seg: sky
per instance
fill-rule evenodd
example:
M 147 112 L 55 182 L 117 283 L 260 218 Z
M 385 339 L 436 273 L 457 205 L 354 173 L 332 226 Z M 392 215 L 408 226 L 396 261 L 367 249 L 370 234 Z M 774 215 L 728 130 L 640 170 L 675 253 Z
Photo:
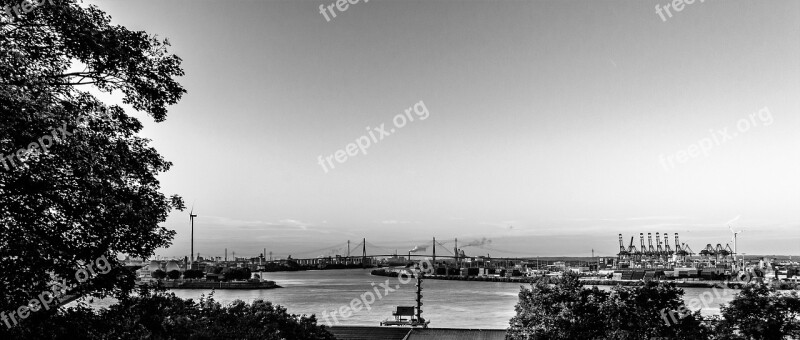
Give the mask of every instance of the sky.
M 742 232 L 737 241 L 739 253 L 800 255 L 800 1 L 697 1 L 662 18 L 654 9 L 668 1 L 424 1 L 372 0 L 353 4 L 333 17 L 319 10 L 333 1 L 200 1 L 91 1 L 111 15 L 114 23 L 169 39 L 187 74 L 179 80 L 188 92 L 162 124 L 129 109 L 146 124 L 143 133 L 174 167 L 160 177 L 164 194 L 180 194 L 195 213 L 195 254 L 222 257 L 226 248 L 240 256 L 257 256 L 264 249 L 276 256 L 311 257 L 346 252 L 341 245 L 368 239 L 370 253 L 405 252 L 436 237 L 448 254 L 456 237 L 462 245 L 485 237 L 492 242 L 464 249 L 468 255 L 517 256 L 608 256 L 618 253 L 618 233 L 626 239 L 644 232 L 676 234 L 696 252 L 708 244 L 731 243 L 729 226 Z M 163 226 L 178 231 L 171 247 L 157 251 L 160 256 L 183 257 L 190 253 L 189 211 L 174 211 Z

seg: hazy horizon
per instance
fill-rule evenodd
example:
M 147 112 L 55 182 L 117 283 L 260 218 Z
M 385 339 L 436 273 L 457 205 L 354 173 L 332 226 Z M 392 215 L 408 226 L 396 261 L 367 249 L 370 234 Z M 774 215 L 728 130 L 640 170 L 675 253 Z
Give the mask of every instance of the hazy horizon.
M 138 113 L 154 146 L 174 167 L 160 178 L 164 194 L 182 194 L 188 211 L 172 213 L 164 225 L 178 232 L 170 248 L 157 251 L 162 257 L 188 256 L 190 244 L 189 208 L 195 207 L 195 254 L 223 257 L 224 251 L 254 257 L 265 249 L 281 257 L 289 254 L 328 255 L 330 246 L 362 240 L 402 254 L 434 237 L 452 250 L 454 237 L 464 242 L 490 238 L 490 246 L 465 248 L 467 254 L 501 256 L 581 256 L 617 254 L 619 232 L 626 242 L 644 233 L 675 233 L 697 253 L 708 244 L 732 242 L 728 225 L 743 232 L 737 240 L 740 254 L 800 255 L 800 85 L 799 2 L 695 2 L 664 22 L 654 10 L 659 1 L 549 2 L 370 1 L 355 4 L 328 22 L 318 9 L 331 1 L 137 1 L 135 6 L 119 0 L 89 1 L 110 14 L 114 23 L 167 38 L 187 73 L 179 80 L 189 92 L 161 124 Z M 383 124 L 394 129 L 393 118 L 422 101 L 429 114 L 424 120 L 412 110 L 413 121 L 332 168 L 336 152 Z

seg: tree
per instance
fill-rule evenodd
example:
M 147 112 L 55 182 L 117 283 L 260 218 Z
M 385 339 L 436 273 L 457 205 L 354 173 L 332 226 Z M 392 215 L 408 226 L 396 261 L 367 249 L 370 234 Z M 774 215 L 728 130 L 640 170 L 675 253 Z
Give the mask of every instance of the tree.
M 162 280 L 166 278 L 167 276 L 166 272 L 162 270 L 159 269 L 151 273 L 151 276 L 156 279 L 158 280 Z
M 226 280 L 248 280 L 251 276 L 251 272 L 249 268 L 244 268 L 231 267 L 225 268 L 222 272 Z
M 624 335 L 631 335 L 637 338 L 658 338 L 667 337 L 671 339 L 707 339 L 710 334 L 709 327 L 703 323 L 700 311 L 691 312 L 684 306 L 682 289 L 676 287 L 674 283 L 665 283 L 647 282 L 640 286 L 625 287 L 619 286 L 613 288 L 608 300 L 601 305 L 600 312 L 603 317 L 603 324 L 607 327 L 605 335 L 608 338 L 618 338 Z
M 789 338 L 794 339 L 800 338 L 800 299 L 796 291 L 788 292 L 778 292 L 773 288 L 763 284 L 751 284 L 744 287 L 727 306 L 721 307 L 722 320 L 718 323 L 717 332 L 721 339 L 753 339 L 760 340 Z
M 162 290 L 146 286 L 141 288 L 139 294 L 124 298 L 114 305 L 96 312 L 85 306 L 70 308 L 64 312 L 41 321 L 41 327 L 21 326 L 11 330 L 12 339 L 72 339 L 79 333 L 81 339 L 97 340 L 104 339 L 150 339 L 177 340 L 200 339 L 265 339 L 270 340 L 289 339 L 334 340 L 333 335 L 327 331 L 325 326 L 318 325 L 315 316 L 301 316 L 287 313 L 286 309 L 261 300 L 255 300 L 251 305 L 238 300 L 224 307 L 211 297 L 201 297 L 200 301 L 184 300 Z
M 197 279 L 205 277 L 205 273 L 203 271 L 194 269 L 189 269 L 191 270 L 187 270 L 183 273 L 183 277 L 187 279 Z
M 125 294 L 133 288 L 132 280 L 121 275 L 108 275 L 80 283 L 75 277 L 76 267 L 106 255 L 114 268 L 121 267 L 115 256 L 121 253 L 148 258 L 156 249 L 170 244 L 175 232 L 160 226 L 171 209 L 185 209 L 183 201 L 179 196 L 165 197 L 156 176 L 171 167 L 139 134 L 142 123 L 116 105 L 107 105 L 87 91 L 91 86 L 102 92 L 119 91 L 134 110 L 147 114 L 157 123 L 165 120 L 168 106 L 176 103 L 186 91 L 175 79 L 183 74 L 181 59 L 167 51 L 168 41 L 110 24 L 110 17 L 94 6 L 79 5 L 76 0 L 59 0 L 41 4 L 32 11 L 13 18 L 0 14 L 0 286 L 5 287 L 0 298 L 0 310 L 10 310 L 27 303 L 49 287 L 51 273 L 82 291 L 97 296 Z M 0 7 L 20 5 L 19 0 L 0 0 Z
M 578 275 L 568 273 L 551 284 L 540 279 L 531 285 L 531 289 L 522 288 L 519 297 L 519 302 L 516 307 L 517 315 L 510 320 L 510 327 L 507 332 L 507 339 L 636 339 L 666 337 L 672 339 L 708 339 L 708 330 L 700 321 L 699 312 L 678 319 L 674 322 L 666 322 L 661 311 L 679 308 L 682 304 L 681 298 L 683 291 L 668 283 L 646 283 L 642 286 L 627 287 L 617 286 L 610 292 L 601 291 L 596 287 L 584 289 Z
M 603 334 L 604 327 L 601 323 L 602 319 L 598 317 L 600 310 L 600 304 L 608 299 L 609 294 L 596 288 L 590 289 L 583 289 L 577 275 L 566 274 L 554 285 L 550 285 L 541 281 L 531 284 L 531 289 L 522 288 L 519 294 L 519 302 L 515 308 L 518 314 L 509 321 L 511 325 L 507 333 L 507 339 L 593 339 Z
M 180 278 L 181 276 L 181 272 L 177 270 L 172 270 L 167 273 L 168 278 L 172 280 L 176 280 Z

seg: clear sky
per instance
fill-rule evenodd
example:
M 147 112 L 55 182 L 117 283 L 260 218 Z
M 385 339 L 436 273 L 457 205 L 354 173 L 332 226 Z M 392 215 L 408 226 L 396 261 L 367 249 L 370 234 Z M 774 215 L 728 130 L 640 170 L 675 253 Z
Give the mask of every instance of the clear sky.
M 318 8 L 333 1 L 120 1 L 93 1 L 113 17 L 113 23 L 168 38 L 173 52 L 183 58 L 186 75 L 180 80 L 189 92 L 161 124 L 143 116 L 146 137 L 175 166 L 161 178 L 165 194 L 180 193 L 195 210 L 195 252 L 221 257 L 225 248 L 239 255 L 255 256 L 264 248 L 282 256 L 307 257 L 332 253 L 326 247 L 366 238 L 370 243 L 402 253 L 432 238 L 465 242 L 487 237 L 491 245 L 466 248 L 467 254 L 518 255 L 612 255 L 618 251 L 617 234 L 624 233 L 626 241 L 641 232 L 677 233 L 697 252 L 708 243 L 730 243 L 729 220 L 735 229 L 745 229 L 738 240 L 739 251 L 751 254 L 800 254 L 800 18 L 800 1 L 697 1 L 663 20 L 654 10 L 668 1 L 442 1 L 374 0 L 354 4 L 327 22 Z M 394 128 L 393 118 L 422 100 L 428 119 L 416 119 L 341 163 L 333 158 L 325 171 L 319 162 L 382 124 Z M 165 225 L 178 232 L 172 247 L 157 252 L 165 257 L 189 255 L 189 211 L 172 213 Z

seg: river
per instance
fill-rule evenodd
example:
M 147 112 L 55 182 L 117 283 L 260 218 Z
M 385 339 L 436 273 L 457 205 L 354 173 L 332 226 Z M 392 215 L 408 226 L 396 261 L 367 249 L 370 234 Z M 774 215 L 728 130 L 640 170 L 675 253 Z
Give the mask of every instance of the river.
M 248 302 L 261 299 L 285 306 L 291 314 L 316 314 L 320 323 L 324 323 L 321 316 L 324 310 L 328 315 L 344 306 L 349 306 L 352 300 L 368 292 L 375 293 L 374 287 L 384 283 L 389 279 L 389 287 L 395 291 L 386 292 L 384 287 L 378 288 L 382 298 L 376 298 L 370 309 L 363 308 L 346 318 L 336 315 L 340 325 L 363 325 L 378 326 L 379 322 L 391 318 L 395 305 L 413 306 L 415 298 L 415 279 L 403 285 L 398 279 L 371 275 L 369 269 L 349 269 L 345 270 L 333 270 L 266 273 L 266 279 L 275 281 L 284 288 L 264 290 L 216 290 L 213 297 L 220 303 L 226 304 L 238 299 Z M 514 316 L 520 285 L 515 283 L 435 280 L 423 280 L 423 317 L 430 322 L 430 327 L 441 328 L 473 328 L 496 329 L 507 328 L 510 318 Z M 700 309 L 704 315 L 719 314 L 719 304 L 732 301 L 734 289 L 723 294 L 723 289 L 718 289 L 719 297 L 712 294 L 710 303 Z M 712 291 L 706 288 L 683 288 L 685 292 L 684 299 L 690 307 L 689 300 L 698 300 L 701 293 Z M 172 290 L 178 297 L 195 299 L 211 291 L 197 290 Z M 94 301 L 96 307 L 108 306 L 112 300 Z M 605 290 L 611 290 L 609 286 L 600 286 Z

